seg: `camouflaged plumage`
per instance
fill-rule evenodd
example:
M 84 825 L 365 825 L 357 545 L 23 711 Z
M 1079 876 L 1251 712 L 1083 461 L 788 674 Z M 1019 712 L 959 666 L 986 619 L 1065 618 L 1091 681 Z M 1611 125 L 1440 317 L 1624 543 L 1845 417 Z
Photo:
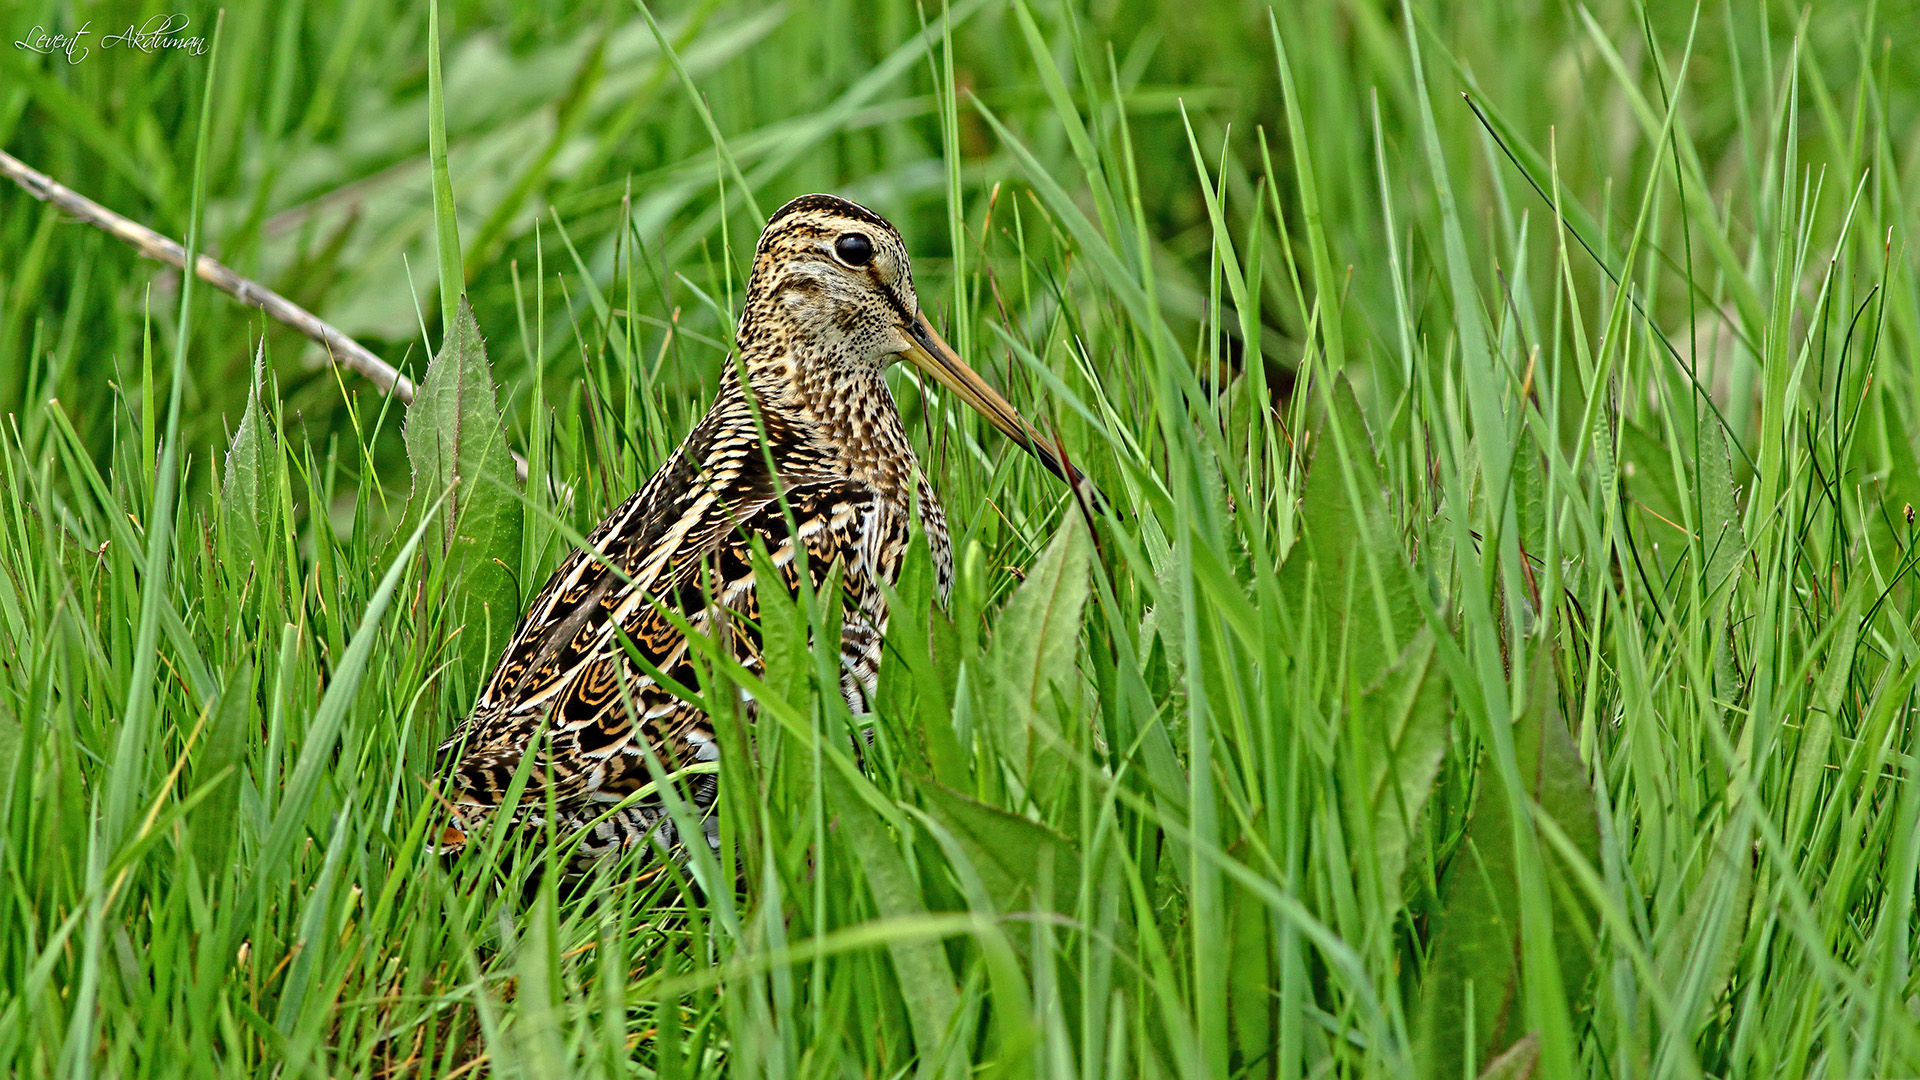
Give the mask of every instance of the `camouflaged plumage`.
M 453 852 L 494 814 L 525 754 L 537 754 L 512 824 L 542 828 L 551 802 L 562 838 L 590 824 L 575 865 L 645 842 L 670 847 L 679 839 L 661 801 L 650 797 L 596 821 L 652 779 L 648 751 L 669 771 L 720 756 L 708 717 L 664 688 L 631 658 L 616 629 L 653 668 L 685 686 L 696 686 L 688 642 L 667 611 L 726 646 L 750 670 L 759 670 L 758 610 L 752 539 L 759 538 L 787 593 L 798 588 L 797 536 L 816 587 L 838 562 L 843 568 L 842 690 L 852 710 L 864 713 L 875 683 L 887 613 L 879 583 L 894 581 L 905 553 L 915 497 L 943 597 L 950 585 L 951 557 L 944 512 L 917 464 L 882 374 L 906 345 L 905 328 L 918 314 L 906 250 L 896 230 L 876 213 L 834 196 L 809 194 L 777 210 L 760 238 L 736 339 L 746 384 L 731 365 L 711 409 L 647 484 L 615 510 L 557 570 L 535 598 L 466 721 L 441 747 L 456 815 L 440 847 Z M 870 263 L 851 266 L 835 252 L 835 241 L 851 232 L 866 236 L 874 249 Z M 717 775 L 690 776 L 680 790 L 704 814 L 715 802 Z M 717 843 L 716 823 L 706 815 L 708 839 Z

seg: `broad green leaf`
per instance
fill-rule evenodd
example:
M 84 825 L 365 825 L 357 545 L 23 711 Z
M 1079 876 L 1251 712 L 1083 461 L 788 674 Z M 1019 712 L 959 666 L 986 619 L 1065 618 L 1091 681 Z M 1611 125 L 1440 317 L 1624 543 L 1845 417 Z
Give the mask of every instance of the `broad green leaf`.
M 233 542 L 232 554 L 249 556 L 257 562 L 264 562 L 270 544 L 278 499 L 280 457 L 271 421 L 262 406 L 265 384 L 264 338 L 256 352 L 251 385 L 242 415 L 226 456 L 220 503 L 222 522 Z
M 1675 477 L 1671 456 L 1665 443 L 1636 423 L 1627 421 L 1620 424 L 1620 468 L 1628 496 L 1650 513 L 1678 529 L 1685 520 L 1678 483 Z
M 1276 976 L 1270 932 L 1273 924 L 1272 913 L 1265 901 L 1248 889 L 1229 889 L 1225 899 L 1229 929 L 1227 940 L 1234 944 L 1229 957 L 1227 1006 L 1234 1045 L 1243 1061 L 1263 1060 L 1273 1050 L 1275 1013 L 1280 1001 L 1274 991 Z
M 1521 954 L 1516 845 L 1506 788 L 1491 768 L 1483 765 L 1479 796 L 1468 821 L 1466 838 L 1447 869 L 1428 962 L 1422 978 L 1414 1021 L 1415 1058 L 1424 1077 L 1457 1077 L 1469 1052 L 1475 1062 L 1485 1061 L 1525 1034 L 1525 1003 L 1519 959 Z M 1598 865 L 1598 822 L 1586 774 L 1558 705 L 1551 652 L 1536 652 L 1526 709 L 1513 728 L 1514 750 L 1528 797 L 1572 840 L 1590 864 Z M 1584 1006 L 1592 958 L 1574 921 L 1590 914 L 1567 906 L 1574 890 L 1554 890 L 1554 937 L 1562 981 L 1575 1014 Z M 1567 873 L 1549 856 L 1543 865 L 1548 876 Z M 1474 1046 L 1465 1045 L 1467 1030 L 1475 1032 Z
M 1280 569 L 1281 594 L 1302 605 L 1306 617 L 1317 620 L 1329 650 L 1345 649 L 1351 679 L 1361 686 L 1371 686 L 1423 624 L 1408 580 L 1408 564 L 1377 473 L 1367 428 L 1348 381 L 1342 376 L 1332 384 L 1331 409 L 1322 413 L 1313 435 L 1314 456 L 1299 508 L 1300 537 Z
M 1448 745 L 1451 727 L 1447 677 L 1441 665 L 1435 662 L 1433 633 L 1424 627 L 1375 686 L 1366 691 L 1359 700 L 1360 728 L 1374 748 L 1369 793 L 1376 864 L 1390 900 L 1399 895 L 1397 888 L 1406 863 L 1408 841 L 1430 794 Z
M 238 770 L 246 755 L 249 726 L 254 716 L 254 664 L 249 655 L 227 681 L 214 705 L 202 747 L 196 757 L 189 791 L 213 780 L 217 785 L 194 810 L 190 822 L 194 852 L 203 873 L 211 875 L 223 868 L 238 822 L 239 799 L 241 787 Z
M 1043 779 L 1051 783 L 1065 773 L 1056 769 L 1043 778 L 1039 766 L 1049 741 L 1062 737 L 1055 696 L 1072 702 L 1079 697 L 1077 658 L 1083 609 L 1088 593 L 1091 546 L 1084 524 L 1077 514 L 1067 514 L 1055 536 L 1001 612 L 987 654 L 986 722 L 999 724 L 998 736 L 1010 762 L 1027 769 L 1022 781 L 1033 787 Z
M 430 364 L 407 411 L 403 432 L 413 476 L 411 505 L 422 508 L 447 495 L 434 528 L 430 557 L 446 559 L 445 580 L 456 626 L 462 630 L 457 654 L 471 681 L 484 675 L 482 668 L 496 657 L 520 616 L 518 577 L 523 521 L 513 461 L 495 398 L 483 342 L 470 305 L 463 299 L 440 352 Z
M 1705 872 L 1689 892 L 1676 926 L 1661 935 L 1663 944 L 1655 962 L 1658 976 L 1681 1015 L 1675 1018 L 1681 1030 L 1691 1030 L 1727 985 L 1739 954 L 1753 888 L 1751 817 L 1740 813 L 1721 832 L 1709 851 Z
M 1514 733 L 1516 756 L 1535 802 L 1574 843 L 1588 867 L 1600 866 L 1598 815 L 1588 775 L 1559 704 L 1559 693 L 1551 651 L 1543 649 L 1534 654 L 1527 709 Z M 1555 892 L 1554 935 L 1561 980 L 1574 1015 L 1584 1012 L 1590 999 L 1588 982 L 1594 961 L 1589 946 L 1592 934 L 1581 929 L 1594 923 L 1593 913 L 1583 902 L 1577 909 L 1566 906 L 1569 898 L 1579 895 L 1571 889 Z M 1544 864 L 1545 874 L 1571 880 L 1571 875 L 1549 853 Z
M 1544 551 L 1548 517 L 1551 512 L 1546 496 L 1541 457 L 1530 430 L 1522 429 L 1519 448 L 1514 460 L 1513 491 L 1517 523 L 1520 529 L 1520 540 L 1527 553 L 1539 558 Z
M 1078 888 L 1079 870 L 1078 853 L 1068 839 L 1029 819 L 986 804 L 935 783 L 920 784 L 925 808 L 951 835 L 977 874 L 1000 913 L 1031 910 L 1043 860 L 1052 859 L 1053 896 L 1041 898 L 1042 906 L 1057 910 L 1062 901 L 1070 902 Z

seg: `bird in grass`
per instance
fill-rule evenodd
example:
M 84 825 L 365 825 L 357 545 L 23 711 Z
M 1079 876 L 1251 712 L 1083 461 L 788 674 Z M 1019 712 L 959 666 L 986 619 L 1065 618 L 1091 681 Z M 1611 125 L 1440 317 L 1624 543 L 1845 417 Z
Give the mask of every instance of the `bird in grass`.
M 882 375 L 903 357 L 941 383 L 1071 484 L 1080 478 L 1011 406 L 946 346 L 919 310 L 904 242 L 886 219 L 850 201 L 818 193 L 793 200 L 771 216 L 758 243 L 737 336 L 739 366 L 729 365 L 710 410 L 647 483 L 610 514 L 539 590 L 467 720 L 441 748 L 453 811 L 439 850 L 457 852 L 498 813 L 518 768 L 532 754 L 525 791 L 505 823 L 517 829 L 554 827 L 561 838 L 579 837 L 575 868 L 643 843 L 669 850 L 681 840 L 662 800 L 632 797 L 657 774 L 719 759 L 716 730 L 705 713 L 673 693 L 654 673 L 690 688 L 698 683 L 684 626 L 715 641 L 752 673 L 759 669 L 758 590 L 796 591 L 802 568 L 817 589 L 838 566 L 842 622 L 840 689 L 854 714 L 864 713 L 874 692 L 887 616 L 883 587 L 899 574 L 916 505 L 943 600 L 950 586 L 952 562 L 945 512 L 917 461 Z M 717 844 L 717 774 L 686 776 L 677 788 L 701 817 L 708 842 Z M 756 570 L 754 541 L 768 557 Z

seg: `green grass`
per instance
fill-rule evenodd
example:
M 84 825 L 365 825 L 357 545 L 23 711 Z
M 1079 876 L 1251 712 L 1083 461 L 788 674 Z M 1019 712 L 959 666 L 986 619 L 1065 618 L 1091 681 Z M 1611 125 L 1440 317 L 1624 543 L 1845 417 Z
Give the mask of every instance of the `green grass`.
M 304 341 L 9 189 L 0 196 L 0 1072 L 24 1076 L 1317 1076 L 1874 1077 L 1920 1073 L 1917 537 L 1920 290 L 1910 233 L 1920 201 L 1920 6 L 1880 4 L 1328 4 L 963 2 L 941 9 L 851 1 L 621 5 L 308 0 L 228 10 L 217 59 L 99 50 L 77 65 L 0 48 L 0 145 L 43 171 L 288 293 L 421 379 L 457 301 L 437 283 L 463 274 L 499 396 L 477 384 L 478 344 L 456 332 L 416 418 L 320 363 Z M 862 199 L 902 227 L 926 310 L 1094 476 L 1117 512 L 1088 524 L 1049 474 L 900 372 L 896 395 L 953 520 L 958 579 L 943 612 L 920 550 L 901 579 L 870 748 L 855 758 L 831 656 L 806 647 L 834 616 L 808 598 L 771 609 L 753 745 L 729 704 L 746 673 L 707 652 L 700 686 L 724 734 L 722 847 L 646 880 L 622 866 L 568 888 L 492 835 L 449 865 L 424 853 L 439 820 L 432 752 L 483 678 L 500 616 L 657 465 L 708 403 L 763 210 L 820 188 Z M 15 4 L 3 29 L 113 27 L 151 14 L 134 4 Z M 534 479 L 506 482 L 498 430 Z

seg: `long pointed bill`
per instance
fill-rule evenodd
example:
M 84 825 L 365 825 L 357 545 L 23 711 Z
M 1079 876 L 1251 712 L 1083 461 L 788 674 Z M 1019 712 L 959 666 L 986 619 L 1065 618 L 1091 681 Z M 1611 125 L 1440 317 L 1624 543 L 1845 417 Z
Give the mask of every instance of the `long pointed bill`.
M 1004 434 L 1032 454 L 1051 471 L 1077 490 L 1090 486 L 1078 469 L 1063 461 L 1046 439 L 976 372 L 960 359 L 933 328 L 924 315 L 920 313 L 906 326 L 915 345 L 902 354 L 957 395 Z

